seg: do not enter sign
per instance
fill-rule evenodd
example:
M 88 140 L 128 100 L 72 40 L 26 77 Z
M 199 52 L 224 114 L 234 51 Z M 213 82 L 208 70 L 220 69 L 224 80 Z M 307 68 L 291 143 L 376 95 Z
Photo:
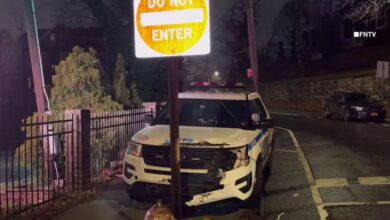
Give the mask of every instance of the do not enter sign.
M 210 53 L 210 36 L 209 13 L 209 0 L 134 0 L 134 20 L 135 32 L 136 56 L 140 58 L 157 57 L 183 56 L 190 55 L 201 55 Z

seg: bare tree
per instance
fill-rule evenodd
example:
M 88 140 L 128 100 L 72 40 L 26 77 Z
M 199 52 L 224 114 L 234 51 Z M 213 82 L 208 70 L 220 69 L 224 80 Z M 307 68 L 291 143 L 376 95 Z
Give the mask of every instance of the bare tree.
M 278 30 L 274 30 L 283 40 L 286 44 L 290 52 L 290 56 L 292 60 L 297 60 L 302 48 L 302 43 L 301 34 L 305 25 L 304 23 L 308 16 L 307 11 L 307 4 L 308 4 L 307 0 L 291 0 L 285 4 L 282 8 L 278 16 L 275 20 L 275 25 Z
M 87 4 L 81 0 L 61 0 L 63 1 L 59 4 L 58 2 L 54 2 L 50 3 L 56 10 L 56 14 L 55 14 L 59 23 L 60 24 L 69 27 L 78 27 L 89 26 L 90 24 L 97 23 L 97 19 L 93 16 L 92 12 Z
M 342 13 L 345 17 L 353 20 L 362 21 L 370 21 L 374 20 L 378 18 L 378 16 L 383 16 L 383 13 L 390 9 L 390 0 L 338 0 L 338 4 L 340 8 Z

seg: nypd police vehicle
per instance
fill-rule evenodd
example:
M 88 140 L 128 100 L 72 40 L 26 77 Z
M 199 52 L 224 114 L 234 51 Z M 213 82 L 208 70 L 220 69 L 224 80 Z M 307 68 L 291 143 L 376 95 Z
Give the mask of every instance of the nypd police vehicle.
M 266 182 L 271 173 L 273 145 L 273 121 L 266 109 L 259 93 L 219 89 L 209 90 L 186 92 L 179 94 L 179 114 L 181 161 L 181 175 L 182 195 L 187 206 L 197 206 L 228 199 L 236 199 L 244 201 L 260 200 Z M 123 178 L 130 198 L 140 201 L 169 198 L 170 190 L 170 153 L 169 116 L 167 108 L 163 108 L 150 125 L 134 135 L 129 143 L 124 160 L 124 173 Z

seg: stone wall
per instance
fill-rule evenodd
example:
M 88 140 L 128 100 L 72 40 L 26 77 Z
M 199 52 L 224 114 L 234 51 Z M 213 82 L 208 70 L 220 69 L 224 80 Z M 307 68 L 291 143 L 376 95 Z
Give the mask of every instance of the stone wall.
M 315 112 L 321 112 L 322 106 L 325 98 L 337 91 L 363 92 L 375 97 L 378 96 L 380 89 L 380 82 L 375 77 L 375 71 L 367 71 L 353 74 L 343 75 L 338 74 L 326 76 L 301 79 L 279 82 L 265 83 L 261 84 L 261 94 L 268 107 L 268 108 Z M 390 81 L 388 80 L 384 82 L 385 100 L 390 113 Z

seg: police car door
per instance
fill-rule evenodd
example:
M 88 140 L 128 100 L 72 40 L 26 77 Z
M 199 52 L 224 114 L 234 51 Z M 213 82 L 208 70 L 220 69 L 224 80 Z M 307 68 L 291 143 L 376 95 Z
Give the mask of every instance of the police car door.
M 263 119 L 267 118 L 267 113 L 263 104 L 259 98 L 257 98 L 249 101 L 250 103 L 251 114 L 256 113 L 260 114 L 261 118 Z M 263 162 L 265 162 L 264 159 L 266 159 L 268 154 L 270 153 L 271 141 L 272 141 L 268 131 L 263 129 L 263 130 L 259 132 L 263 133 L 266 136 L 264 141 L 262 145 L 261 144 L 262 150 L 262 158 Z

